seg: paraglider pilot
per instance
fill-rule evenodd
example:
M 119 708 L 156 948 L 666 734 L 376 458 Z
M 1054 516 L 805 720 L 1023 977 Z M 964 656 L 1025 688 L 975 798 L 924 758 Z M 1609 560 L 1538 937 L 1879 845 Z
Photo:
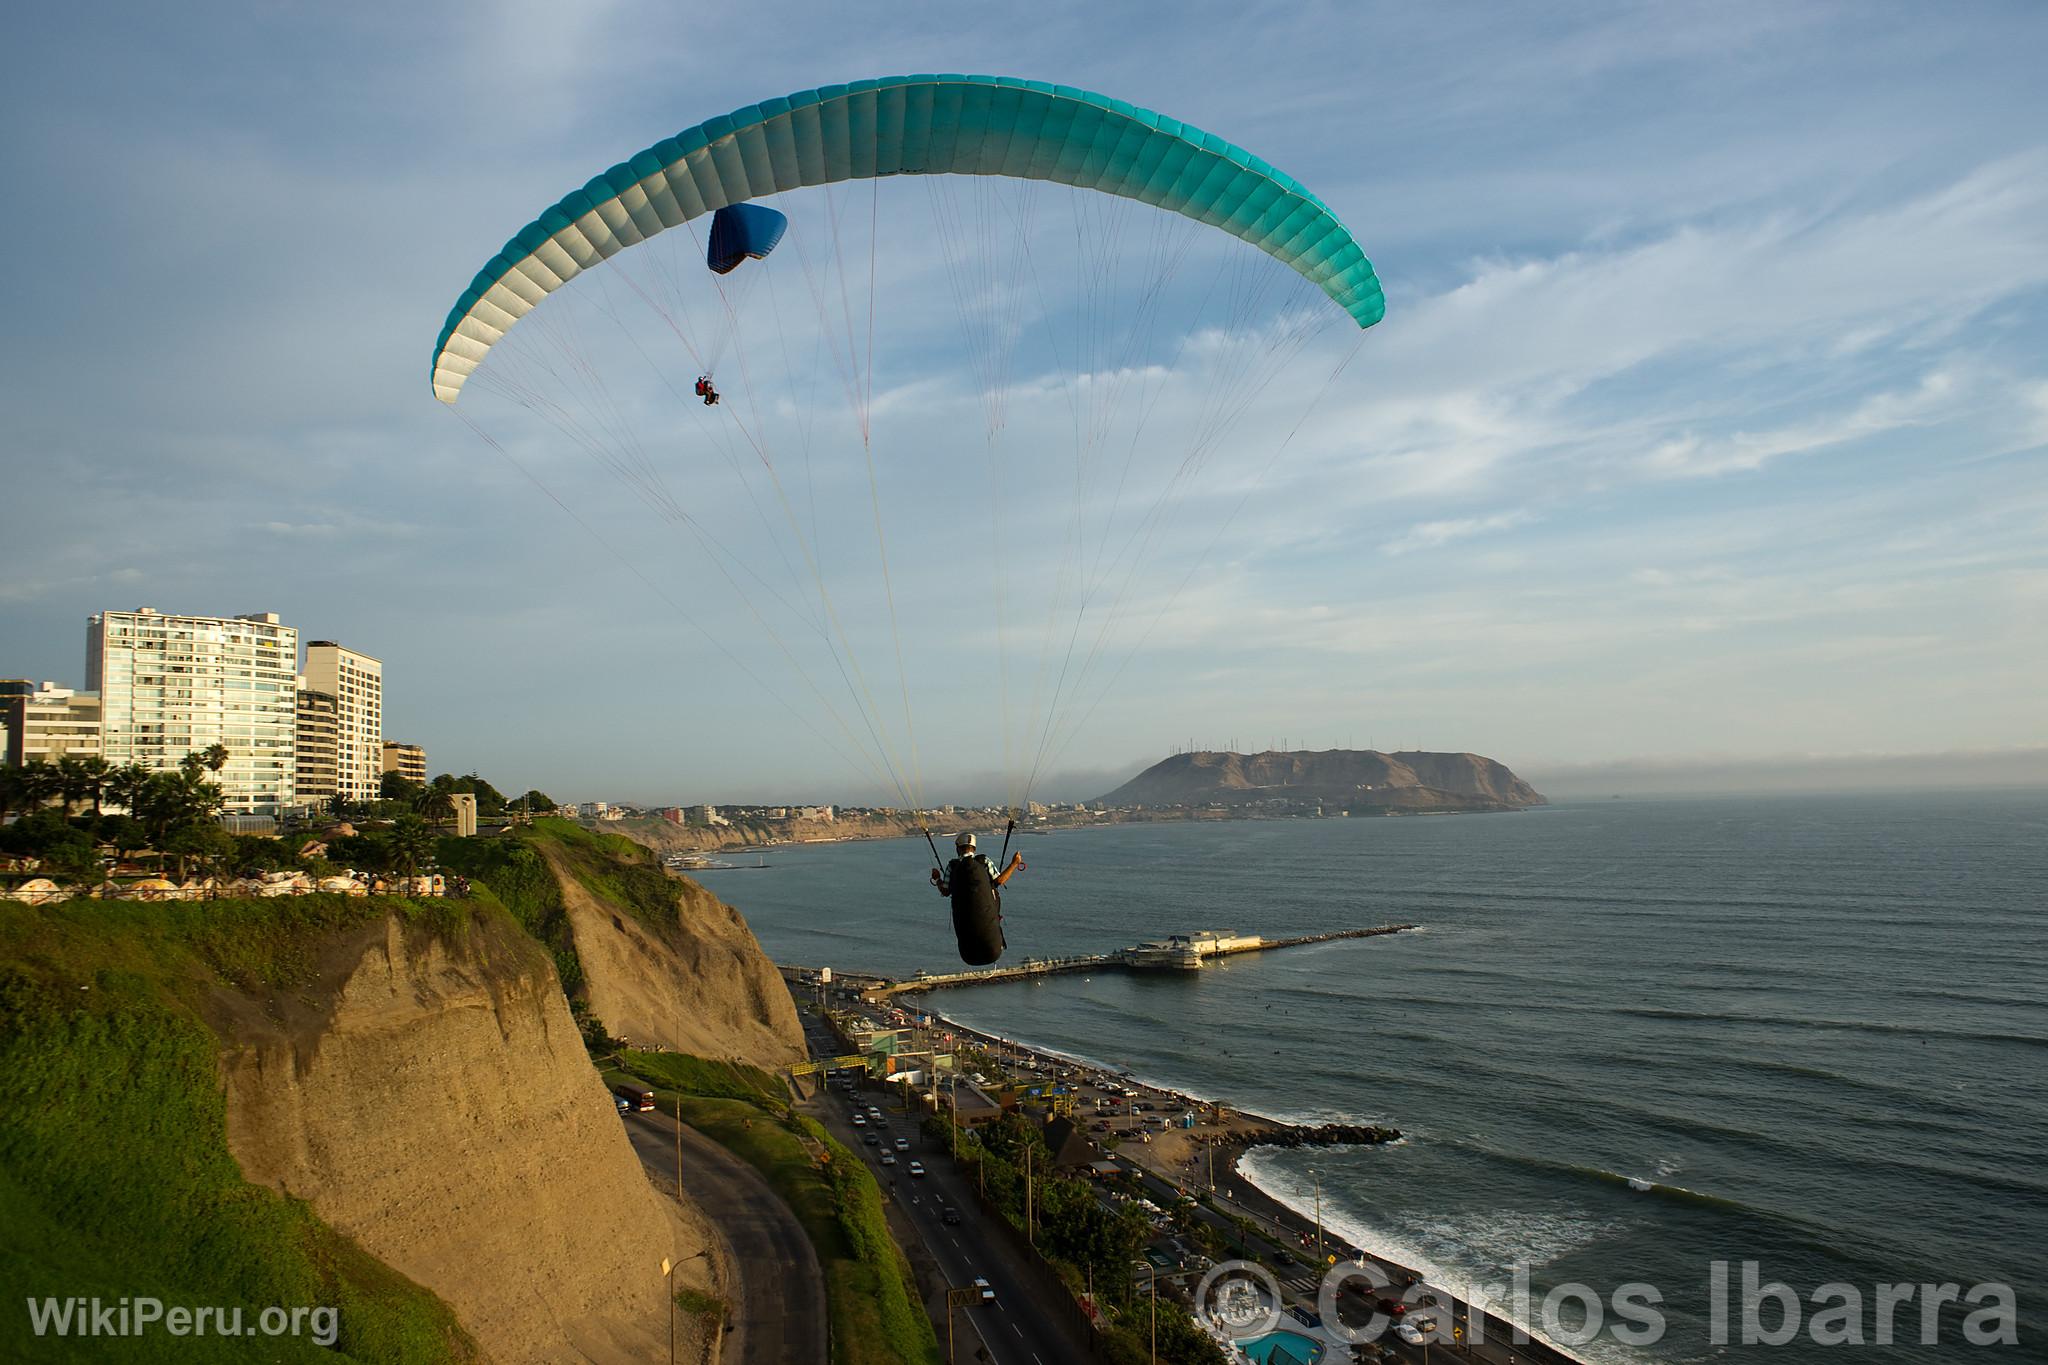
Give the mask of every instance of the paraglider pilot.
M 704 405 L 709 406 L 715 405 L 721 400 L 709 374 L 699 377 L 694 386 L 694 392 L 701 397 Z
M 949 896 L 959 952 L 964 962 L 971 966 L 985 966 L 998 961 L 1006 946 L 1001 925 L 1000 888 L 1017 872 L 1026 868 L 1020 853 L 1012 855 L 1009 864 L 998 872 L 993 861 L 976 851 L 975 835 L 963 832 L 956 837 L 956 855 L 943 872 L 934 866 L 930 877 L 938 893 Z

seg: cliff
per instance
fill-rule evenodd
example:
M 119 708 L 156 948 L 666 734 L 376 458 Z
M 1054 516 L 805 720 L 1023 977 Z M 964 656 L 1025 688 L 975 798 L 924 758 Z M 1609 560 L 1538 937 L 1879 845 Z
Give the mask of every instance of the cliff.
M 582 970 L 588 1011 L 613 1035 L 638 1044 L 774 1069 L 807 1056 L 802 1029 L 786 986 L 739 913 L 693 881 L 668 874 L 643 851 L 633 863 L 593 859 L 591 842 L 548 839 L 538 845 L 561 887 L 570 932 Z
M 250 1180 L 307 1202 L 321 1218 L 394 1269 L 436 1291 L 498 1365 L 522 1362 L 647 1360 L 664 1350 L 667 1314 L 657 1267 L 663 1256 L 680 1260 L 717 1245 L 715 1233 L 651 1188 L 588 1056 L 548 958 L 500 911 L 474 915 L 455 932 L 423 932 L 391 914 L 307 948 L 311 971 L 288 989 L 257 993 L 217 986 L 206 1010 L 220 1037 L 229 1148 Z M 684 1275 L 701 1291 L 713 1282 L 701 1258 Z
M 771 1070 L 805 1056 L 802 1031 L 786 988 L 739 913 L 697 884 L 666 872 L 654 854 L 629 839 L 554 819 L 542 819 L 512 838 L 443 840 L 443 863 L 491 887 L 533 939 L 549 950 L 571 1006 L 614 1035 L 644 1046 L 677 1049 L 723 1061 L 738 1060 Z
M 831 821 L 808 819 L 761 821 L 739 819 L 721 826 L 688 826 L 655 817 L 642 817 L 605 822 L 604 826 L 661 854 L 732 851 L 796 843 L 825 842 L 918 836 L 922 824 L 917 815 L 842 815 Z
M 1316 752 L 1267 752 L 1251 755 L 1206 751 L 1177 754 L 1156 764 L 1098 800 L 1109 806 L 1195 807 L 1213 804 L 1248 807 L 1270 802 L 1316 802 L 1357 813 L 1391 810 L 1503 810 L 1543 804 L 1545 799 L 1498 761 L 1471 753 L 1398 752 L 1333 750 Z

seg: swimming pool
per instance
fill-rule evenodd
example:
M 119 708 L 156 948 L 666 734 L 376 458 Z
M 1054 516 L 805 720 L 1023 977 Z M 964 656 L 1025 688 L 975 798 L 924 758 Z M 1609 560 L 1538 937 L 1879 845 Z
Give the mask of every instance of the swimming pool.
M 1254 1338 L 1240 1340 L 1235 1343 L 1256 1365 L 1313 1365 L 1324 1356 L 1324 1345 L 1296 1332 L 1282 1330 L 1273 1332 Z

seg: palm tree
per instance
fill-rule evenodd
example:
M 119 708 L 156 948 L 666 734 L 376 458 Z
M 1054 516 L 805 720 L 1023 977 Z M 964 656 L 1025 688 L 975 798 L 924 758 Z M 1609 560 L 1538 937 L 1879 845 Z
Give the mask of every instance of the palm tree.
M 96 754 L 64 754 L 58 761 L 58 770 L 67 816 L 74 804 L 91 803 L 95 817 L 101 816 L 108 783 L 113 770 L 104 758 Z
M 106 798 L 114 804 L 125 808 L 134 816 L 153 775 L 151 770 L 139 763 L 132 763 L 111 770 L 107 777 L 104 790 Z
M 417 875 L 422 864 L 430 860 L 435 847 L 434 838 L 423 819 L 417 815 L 401 815 L 394 821 L 388 837 L 391 850 L 393 871 L 401 877 L 411 878 Z
M 26 764 L 18 770 L 17 789 L 21 804 L 30 811 L 39 809 L 61 795 L 62 777 L 56 766 L 42 761 Z
M 218 774 L 226 765 L 230 758 L 230 752 L 224 744 L 215 743 L 199 753 L 198 758 L 202 765 L 212 772 Z
M 454 808 L 450 791 L 430 786 L 422 789 L 413 796 L 413 812 L 429 822 L 451 820 L 454 816 Z

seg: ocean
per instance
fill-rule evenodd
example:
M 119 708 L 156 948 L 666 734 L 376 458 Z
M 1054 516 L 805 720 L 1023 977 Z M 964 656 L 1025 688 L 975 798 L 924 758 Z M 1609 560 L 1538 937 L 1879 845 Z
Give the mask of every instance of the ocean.
M 2048 1277 L 2048 793 L 1592 801 L 1500 815 L 1116 826 L 1015 839 L 1029 864 L 1005 897 L 1010 959 L 1109 949 L 1171 932 L 1215 928 L 1276 935 L 1412 921 L 1418 932 L 1237 957 L 1188 978 L 1106 973 L 942 992 L 933 1004 L 960 1022 L 1283 1119 L 1385 1122 L 1407 1135 L 1388 1148 L 1255 1152 L 1243 1169 L 1271 1194 L 1307 1211 L 1316 1197 L 1331 1228 L 1453 1286 L 1492 1287 L 1511 1317 L 1546 1326 L 1589 1361 L 1694 1362 L 1765 1354 L 1784 1361 L 1954 1359 L 1972 1311 L 1979 1330 L 1996 1327 L 1999 1285 L 2016 1301 L 2020 1346 L 1999 1358 L 2042 1359 Z M 780 961 L 898 974 L 955 967 L 946 904 L 929 888 L 922 840 L 775 849 L 767 869 L 702 874 Z M 1616 1313 L 1622 1285 L 1650 1286 L 1661 1332 Z M 1965 1299 L 1930 1318 L 1936 1341 L 1923 1342 L 1923 1284 L 1952 1284 Z M 1880 1347 L 1879 1286 L 1911 1285 Z M 1762 1305 L 1745 1326 L 1745 1262 Z M 1725 1326 L 1714 1325 L 1716 1274 L 1724 1276 Z M 1592 1298 L 1603 1330 L 1584 1336 Z

